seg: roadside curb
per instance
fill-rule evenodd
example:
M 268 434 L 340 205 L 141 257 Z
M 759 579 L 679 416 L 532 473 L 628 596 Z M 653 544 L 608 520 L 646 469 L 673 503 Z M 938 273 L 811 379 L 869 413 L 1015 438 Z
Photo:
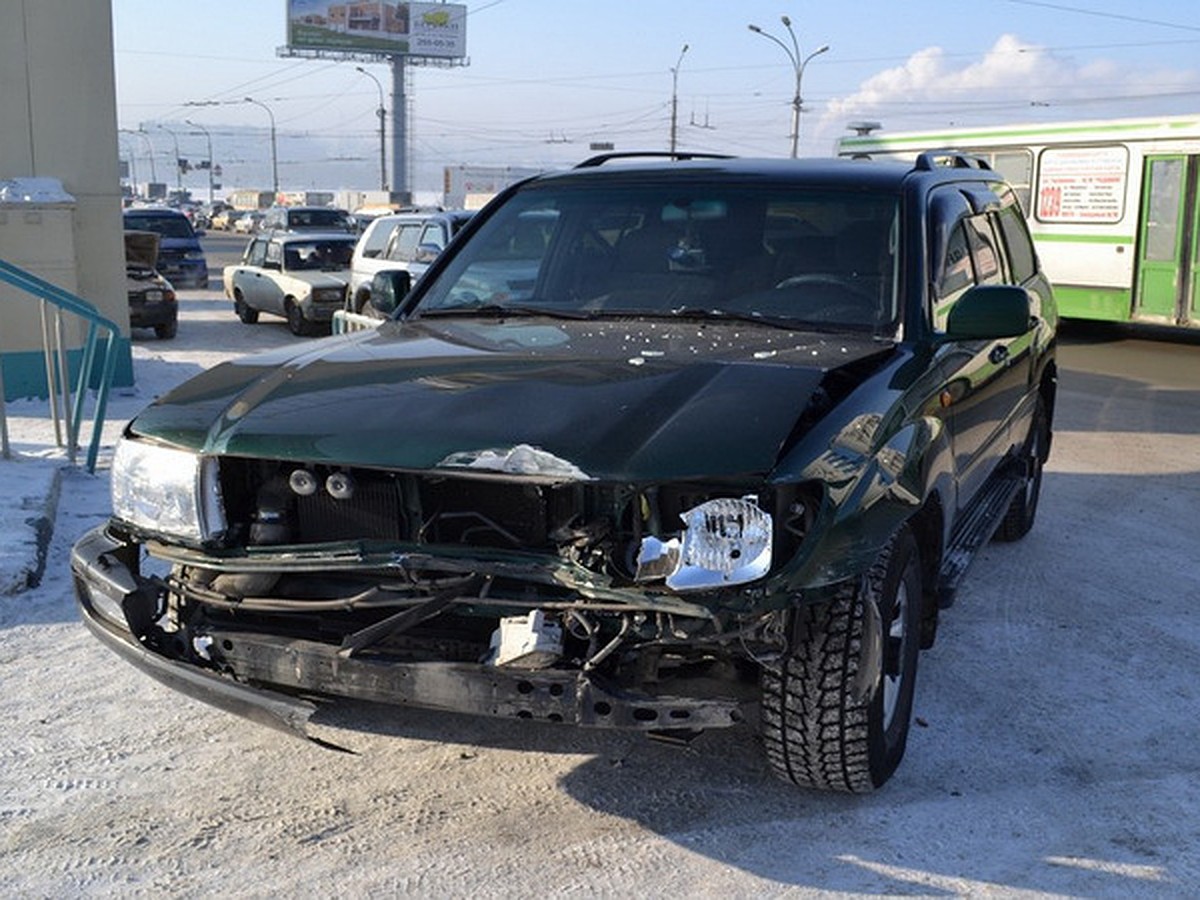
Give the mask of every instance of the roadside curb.
M 0 484 L 13 483 L 6 494 L 14 500 L 15 517 L 0 529 L 0 596 L 11 596 L 39 585 L 45 570 L 49 545 L 52 538 L 60 493 L 63 472 L 67 464 L 59 460 L 44 460 L 17 454 L 13 459 L 0 460 Z

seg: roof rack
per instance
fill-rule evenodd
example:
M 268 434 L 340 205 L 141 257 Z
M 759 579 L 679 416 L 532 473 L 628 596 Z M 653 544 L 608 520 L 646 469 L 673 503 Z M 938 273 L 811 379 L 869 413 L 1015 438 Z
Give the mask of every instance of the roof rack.
M 681 161 L 696 159 L 731 159 L 731 155 L 695 152 L 673 151 L 626 151 L 624 152 L 608 152 L 591 157 L 577 164 L 574 168 L 582 168 L 597 167 L 614 160 L 643 158 L 656 159 L 670 159 Z
M 988 162 L 980 157 L 954 149 L 945 148 L 922 152 L 915 161 L 914 168 L 918 170 L 930 171 L 936 168 L 972 168 L 990 171 L 992 168 Z

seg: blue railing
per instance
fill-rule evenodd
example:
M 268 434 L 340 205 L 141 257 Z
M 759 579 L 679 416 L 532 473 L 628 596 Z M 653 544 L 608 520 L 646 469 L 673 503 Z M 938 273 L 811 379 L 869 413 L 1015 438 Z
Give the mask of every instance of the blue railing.
M 40 302 L 43 354 L 45 359 L 47 387 L 57 442 L 68 449 L 69 458 L 74 462 L 84 408 L 84 403 L 97 361 L 97 349 L 101 340 L 101 331 L 106 332 L 103 360 L 100 364 L 92 431 L 86 459 L 87 471 L 94 472 L 99 449 L 109 392 L 117 361 L 120 331 L 117 325 L 100 314 L 92 304 L 33 274 L 0 259 L 0 280 L 38 298 Z M 88 324 L 72 397 L 70 370 L 62 332 L 62 313 L 73 314 Z M 0 434 L 6 459 L 10 453 L 4 409 L 4 389 L 0 373 Z M 53 323 L 47 313 L 47 305 L 53 307 Z

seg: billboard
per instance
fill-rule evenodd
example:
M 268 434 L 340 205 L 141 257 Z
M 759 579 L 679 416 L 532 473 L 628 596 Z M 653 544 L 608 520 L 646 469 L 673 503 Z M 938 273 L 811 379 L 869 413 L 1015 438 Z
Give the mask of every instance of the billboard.
M 466 26 L 467 6 L 459 4 L 432 3 L 349 2 L 345 0 L 287 0 L 288 47 L 295 49 L 312 49 L 443 58 L 462 58 L 466 56 Z

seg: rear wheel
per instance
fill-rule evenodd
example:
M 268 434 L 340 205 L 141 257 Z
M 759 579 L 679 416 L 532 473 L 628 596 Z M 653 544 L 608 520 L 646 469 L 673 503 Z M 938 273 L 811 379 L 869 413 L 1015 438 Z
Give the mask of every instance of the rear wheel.
M 777 668 L 764 668 L 762 683 L 762 732 L 769 765 L 780 778 L 798 785 L 836 791 L 864 793 L 882 785 L 894 773 L 904 753 L 911 718 L 920 635 L 921 578 L 918 551 L 911 533 L 905 526 L 897 532 L 859 583 L 828 603 L 801 607 L 792 614 L 789 653 Z
M 258 321 L 259 315 L 259 311 L 251 308 L 246 304 L 240 292 L 235 292 L 234 307 L 235 313 L 241 322 L 245 324 L 254 324 Z
M 995 534 L 995 539 L 1002 542 L 1012 542 L 1022 538 L 1032 529 L 1038 508 L 1044 463 L 1048 453 L 1050 436 L 1049 421 L 1044 401 L 1039 399 L 1036 406 L 1028 437 L 1022 453 L 1025 473 L 1022 489 L 1013 499 L 1011 504 Z
M 154 331 L 158 339 L 173 339 L 177 333 L 177 319 L 170 322 L 154 326 Z

